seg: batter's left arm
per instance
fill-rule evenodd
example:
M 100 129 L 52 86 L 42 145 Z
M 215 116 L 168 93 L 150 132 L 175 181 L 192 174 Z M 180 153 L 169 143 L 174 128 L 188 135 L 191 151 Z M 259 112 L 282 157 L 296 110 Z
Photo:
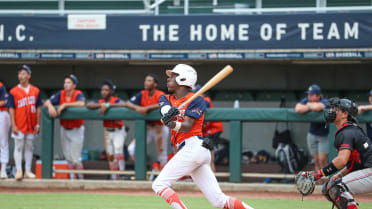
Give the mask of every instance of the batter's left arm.
M 177 125 L 177 123 L 180 123 L 180 129 L 179 127 L 178 132 L 187 132 L 191 129 L 193 125 L 196 120 L 197 119 L 187 116 L 185 116 L 185 118 L 183 122 L 179 122 L 175 121 L 170 122 L 167 126 L 172 129 L 174 129 Z

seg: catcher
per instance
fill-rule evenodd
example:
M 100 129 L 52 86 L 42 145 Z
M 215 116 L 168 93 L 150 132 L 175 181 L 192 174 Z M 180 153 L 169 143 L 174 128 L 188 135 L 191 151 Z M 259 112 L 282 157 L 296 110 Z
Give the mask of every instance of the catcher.
M 314 189 L 315 185 L 314 181 L 318 181 L 321 177 L 335 174 L 323 186 L 322 191 L 323 195 L 339 209 L 357 209 L 358 205 L 353 198 L 352 194 L 368 193 L 372 192 L 372 145 L 371 141 L 357 124 L 357 119 L 358 109 L 355 103 L 348 99 L 329 98 L 330 108 L 325 114 L 325 118 L 326 122 L 335 124 L 338 129 L 335 135 L 334 147 L 339 151 L 337 157 L 333 159 L 331 163 L 325 167 L 314 172 L 303 171 L 298 174 L 296 178 L 296 184 L 298 191 L 304 195 L 311 194 Z

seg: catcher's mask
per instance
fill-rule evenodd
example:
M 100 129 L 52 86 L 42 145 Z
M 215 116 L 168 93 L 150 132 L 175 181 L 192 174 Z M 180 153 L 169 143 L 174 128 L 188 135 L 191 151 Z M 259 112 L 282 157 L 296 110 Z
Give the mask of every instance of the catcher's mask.
M 328 123 L 332 123 L 334 122 L 336 118 L 336 114 L 338 110 L 341 110 L 348 113 L 348 121 L 353 122 L 351 123 L 356 123 L 358 122 L 356 118 L 356 117 L 358 113 L 358 109 L 356 104 L 350 100 L 345 98 L 340 99 L 337 97 L 333 97 L 335 98 L 330 98 L 328 101 L 329 109 L 327 109 L 324 113 L 324 117 L 326 122 Z

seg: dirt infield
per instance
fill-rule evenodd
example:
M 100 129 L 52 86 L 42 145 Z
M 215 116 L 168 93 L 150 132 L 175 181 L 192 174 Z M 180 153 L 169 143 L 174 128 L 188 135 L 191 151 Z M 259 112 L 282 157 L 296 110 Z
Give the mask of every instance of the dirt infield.
M 63 189 L 58 189 L 22 188 L 0 188 L 0 193 L 54 193 L 75 193 L 98 194 L 108 194 L 123 195 L 150 196 L 155 195 L 153 191 L 149 190 L 115 190 L 95 190 Z M 241 198 L 267 199 L 293 200 L 300 200 L 302 199 L 301 195 L 297 193 L 287 192 L 233 192 L 226 192 L 227 195 L 229 195 Z M 181 196 L 198 197 L 204 195 L 200 192 L 190 191 L 176 191 Z M 372 195 L 371 194 L 367 195 L 356 195 L 355 198 L 358 202 L 372 202 Z M 318 194 L 315 194 L 304 197 L 304 200 L 310 200 L 327 201 L 322 195 Z

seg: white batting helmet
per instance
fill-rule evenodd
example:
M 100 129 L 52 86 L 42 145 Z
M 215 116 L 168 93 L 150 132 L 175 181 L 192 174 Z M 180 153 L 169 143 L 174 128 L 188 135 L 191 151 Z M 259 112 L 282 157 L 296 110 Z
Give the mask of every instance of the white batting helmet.
M 168 70 L 167 69 L 166 74 L 170 77 L 172 73 L 175 73 L 179 75 L 176 77 L 176 81 L 178 85 L 182 85 L 187 86 L 193 88 L 197 81 L 197 74 L 196 70 L 192 67 L 188 65 L 184 64 L 177 64 L 172 70 Z

